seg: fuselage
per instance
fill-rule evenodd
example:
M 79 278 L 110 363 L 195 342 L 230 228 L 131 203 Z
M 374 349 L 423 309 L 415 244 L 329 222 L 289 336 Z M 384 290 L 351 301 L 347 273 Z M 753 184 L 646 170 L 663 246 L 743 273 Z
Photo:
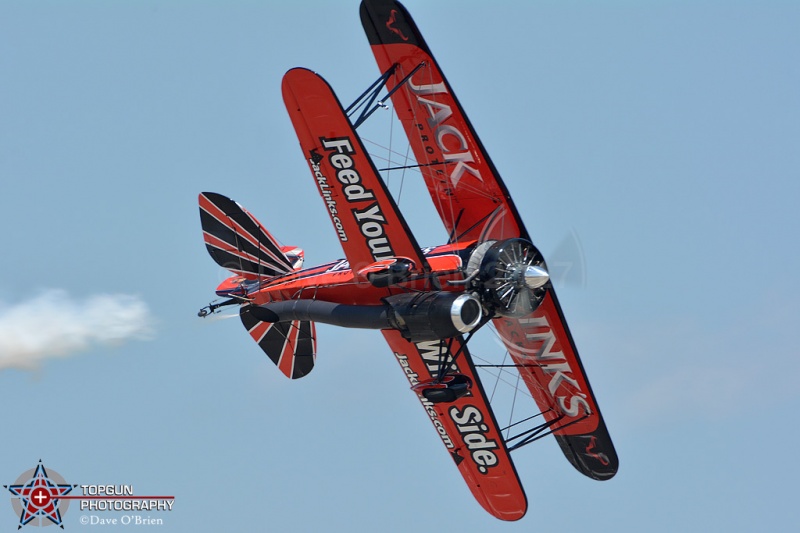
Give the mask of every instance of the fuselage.
M 286 300 L 313 299 L 348 305 L 379 305 L 381 298 L 400 292 L 437 290 L 453 292 L 463 292 L 465 275 L 464 268 L 474 241 L 422 249 L 430 267 L 430 272 L 413 274 L 403 282 L 386 287 L 375 286 L 363 273 L 366 265 L 354 269 L 345 258 L 317 266 L 298 270 L 281 276 L 258 280 L 248 280 L 240 276 L 229 277 L 216 289 L 219 296 L 240 296 L 257 305 Z

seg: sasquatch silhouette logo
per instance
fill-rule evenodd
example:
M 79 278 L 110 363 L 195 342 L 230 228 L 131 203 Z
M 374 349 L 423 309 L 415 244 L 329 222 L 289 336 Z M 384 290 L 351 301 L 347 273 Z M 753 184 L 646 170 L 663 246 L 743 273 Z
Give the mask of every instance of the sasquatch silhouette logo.
M 392 9 L 390 15 L 390 17 L 386 23 L 386 27 L 391 31 L 396 34 L 405 41 L 408 41 L 408 37 L 403 34 L 402 31 L 394 26 L 397 20 L 397 10 Z
M 69 505 L 69 499 L 64 500 L 60 498 L 71 492 L 77 485 L 67 484 L 62 476 L 52 470 L 46 470 L 40 459 L 36 467 L 25 472 L 19 476 L 13 485 L 3 485 L 12 494 L 11 501 L 14 510 L 20 518 L 18 528 L 28 525 L 40 527 L 54 525 L 59 526 L 63 529 L 62 517 Z

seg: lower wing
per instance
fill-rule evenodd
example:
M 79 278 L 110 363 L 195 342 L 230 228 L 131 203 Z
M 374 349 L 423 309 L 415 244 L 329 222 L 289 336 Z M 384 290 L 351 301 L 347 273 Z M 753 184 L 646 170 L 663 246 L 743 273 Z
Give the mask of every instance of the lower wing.
M 471 393 L 448 403 L 433 403 L 418 392 L 418 397 L 443 442 L 477 501 L 492 515 L 503 520 L 517 520 L 523 517 L 527 509 L 527 499 L 500 430 L 469 354 L 465 346 L 453 370 L 469 378 L 472 382 Z M 448 345 L 449 339 L 413 343 L 407 340 L 396 330 L 382 330 L 383 334 L 413 387 L 422 381 L 436 377 L 442 351 L 446 361 L 461 348 L 462 339 L 456 338 Z

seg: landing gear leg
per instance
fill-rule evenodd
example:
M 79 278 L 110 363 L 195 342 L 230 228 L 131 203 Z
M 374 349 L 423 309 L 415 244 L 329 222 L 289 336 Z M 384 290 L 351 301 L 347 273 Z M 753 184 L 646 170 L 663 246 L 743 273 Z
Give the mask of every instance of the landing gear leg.
M 467 344 L 475 332 L 490 319 L 487 318 L 467 335 L 466 339 L 462 342 L 458 350 L 453 356 L 449 357 L 454 340 L 454 338 L 449 338 L 446 344 L 443 339 L 440 343 L 440 351 L 438 359 L 438 366 L 437 377 L 422 381 L 411 388 L 432 403 L 451 403 L 468 394 L 472 387 L 472 380 L 464 374 L 450 372 L 456 360 L 464 351 Z

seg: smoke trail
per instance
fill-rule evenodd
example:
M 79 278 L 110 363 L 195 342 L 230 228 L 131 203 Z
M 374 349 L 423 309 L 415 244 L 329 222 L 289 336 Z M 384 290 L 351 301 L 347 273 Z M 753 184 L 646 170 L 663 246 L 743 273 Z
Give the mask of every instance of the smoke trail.
M 64 290 L 48 290 L 30 300 L 11 306 L 0 302 L 0 369 L 9 368 L 35 369 L 43 359 L 68 356 L 98 345 L 117 345 L 131 339 L 146 339 L 151 333 L 152 319 L 147 305 L 135 296 L 120 294 L 104 294 L 92 296 L 83 301 L 75 301 Z

